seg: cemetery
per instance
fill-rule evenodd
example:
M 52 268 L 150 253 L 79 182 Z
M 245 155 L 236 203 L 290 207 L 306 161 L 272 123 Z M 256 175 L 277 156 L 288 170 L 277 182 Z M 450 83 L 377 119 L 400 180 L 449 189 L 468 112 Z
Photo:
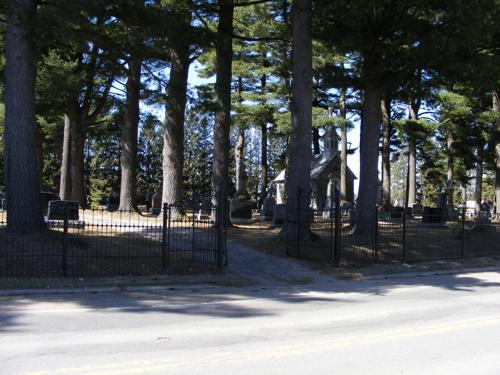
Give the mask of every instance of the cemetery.
M 411 2 L 368 3 L 287 1 L 143 2 L 38 2 L 23 0 L 22 5 L 3 9 L 5 58 L 0 63 L 0 234 L 0 276 L 61 276 L 171 273 L 195 268 L 222 273 L 230 264 L 230 244 L 242 244 L 281 256 L 331 263 L 336 267 L 500 254 L 500 101 L 498 89 L 498 38 L 494 26 L 499 5 L 486 0 L 487 6 L 465 11 L 469 5 L 434 2 L 422 5 L 421 14 Z

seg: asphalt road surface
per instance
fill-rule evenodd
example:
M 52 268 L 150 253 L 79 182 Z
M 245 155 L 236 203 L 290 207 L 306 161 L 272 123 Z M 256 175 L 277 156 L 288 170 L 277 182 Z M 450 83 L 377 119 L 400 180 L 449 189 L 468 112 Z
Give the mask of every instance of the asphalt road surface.
M 428 374 L 500 374 L 500 270 L 487 272 L 453 275 L 358 281 L 317 280 L 311 284 L 299 286 L 229 288 L 199 286 L 106 293 L 102 292 L 0 297 L 0 374 L 60 375 L 161 374 Z

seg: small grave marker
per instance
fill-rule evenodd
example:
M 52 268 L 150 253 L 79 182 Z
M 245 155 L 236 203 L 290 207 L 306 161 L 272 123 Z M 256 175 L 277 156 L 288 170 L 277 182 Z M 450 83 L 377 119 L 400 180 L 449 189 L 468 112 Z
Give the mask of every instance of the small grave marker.
M 48 209 L 47 220 L 65 220 L 65 216 L 67 213 L 67 220 L 79 220 L 78 202 L 74 201 L 60 200 L 54 201 L 49 201 L 48 205 Z

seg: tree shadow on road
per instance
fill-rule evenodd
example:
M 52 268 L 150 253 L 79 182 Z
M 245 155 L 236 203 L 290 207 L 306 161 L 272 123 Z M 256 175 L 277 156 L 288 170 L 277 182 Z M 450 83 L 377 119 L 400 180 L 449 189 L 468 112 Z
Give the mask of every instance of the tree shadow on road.
M 500 288 L 500 272 L 490 272 L 489 274 L 481 273 L 385 278 L 365 280 L 340 280 L 327 276 L 319 276 L 312 282 L 303 284 L 277 283 L 270 285 L 259 285 L 239 287 L 216 286 L 168 287 L 126 289 L 107 291 L 56 293 L 48 291 L 44 294 L 21 296 L 0 297 L 0 332 L 14 332 L 23 330 L 22 325 L 26 325 L 24 318 L 31 312 L 51 314 L 56 320 L 68 310 L 97 313 L 96 319 L 106 319 L 105 314 L 125 313 L 139 316 L 139 321 L 148 324 L 148 315 L 160 313 L 172 317 L 190 316 L 224 318 L 236 320 L 283 315 L 295 307 L 286 306 L 310 305 L 312 315 L 315 308 L 329 304 L 333 307 L 360 303 L 368 297 L 381 301 L 392 292 L 412 287 L 430 287 L 442 292 L 446 290 L 459 293 L 474 293 L 480 288 Z M 261 302 L 272 301 L 272 306 Z

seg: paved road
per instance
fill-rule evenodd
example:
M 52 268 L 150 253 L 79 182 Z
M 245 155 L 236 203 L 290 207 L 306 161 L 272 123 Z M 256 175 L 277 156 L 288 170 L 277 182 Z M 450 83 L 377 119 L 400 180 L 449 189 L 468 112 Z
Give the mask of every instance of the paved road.
M 0 298 L 0 374 L 58 375 L 163 374 L 460 374 L 500 374 L 500 272 L 493 272 L 413 278 L 358 281 L 317 280 L 311 284 L 293 287 L 249 288 L 192 287 L 117 293 L 92 293 Z

